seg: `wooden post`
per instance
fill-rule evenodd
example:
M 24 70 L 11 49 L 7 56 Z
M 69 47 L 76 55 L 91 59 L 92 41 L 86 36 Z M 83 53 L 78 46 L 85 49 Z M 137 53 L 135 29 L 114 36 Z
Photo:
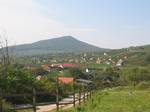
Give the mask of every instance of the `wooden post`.
M 85 88 L 84 86 L 83 93 L 83 100 L 85 104 L 85 100 L 86 94 L 85 96 L 86 92 L 85 94 Z
M 36 91 L 34 87 L 33 90 L 33 112 L 36 112 Z
M 79 91 L 79 105 L 81 105 L 81 91 Z
M 90 100 L 92 96 L 92 92 L 90 88 Z
M 3 100 L 2 89 L 0 87 L 0 112 L 3 112 Z
M 87 96 L 86 94 L 87 97 L 87 101 L 89 98 L 89 93 L 88 86 L 86 90 L 87 90 Z
M 93 88 L 91 91 L 91 96 L 93 96 Z
M 58 78 L 57 76 L 56 83 L 56 101 L 57 111 L 59 111 L 59 83 Z
M 75 108 L 75 101 L 76 103 L 75 98 L 75 80 L 73 78 L 73 105 Z

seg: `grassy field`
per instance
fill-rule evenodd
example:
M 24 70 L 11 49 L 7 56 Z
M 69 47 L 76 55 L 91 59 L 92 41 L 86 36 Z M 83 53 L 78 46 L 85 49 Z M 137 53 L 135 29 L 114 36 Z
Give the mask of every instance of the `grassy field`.
M 132 90 L 132 91 L 128 88 L 124 89 L 117 89 L 102 91 L 97 92 L 92 99 L 88 101 L 88 102 L 84 104 L 80 107 L 77 107 L 77 108 L 64 111 L 62 112 L 150 112 L 150 91 L 146 90 Z

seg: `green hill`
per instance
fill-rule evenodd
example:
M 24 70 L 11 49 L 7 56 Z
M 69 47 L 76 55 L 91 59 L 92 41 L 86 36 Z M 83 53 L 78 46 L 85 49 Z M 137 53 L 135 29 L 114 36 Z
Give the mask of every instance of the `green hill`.
M 100 48 L 89 44 L 78 40 L 71 36 L 66 36 L 62 37 L 52 39 L 44 40 L 43 40 L 33 43 L 29 44 L 19 45 L 11 47 L 10 48 L 15 50 L 12 51 L 14 51 L 16 55 L 31 55 L 44 54 L 57 53 L 61 53 L 78 52 L 93 52 L 97 51 L 101 52 L 103 51 L 107 51 L 107 49 Z
M 112 50 L 108 53 L 114 60 L 123 59 L 126 55 L 127 59 L 127 63 L 133 65 L 143 65 L 150 64 L 150 45 L 143 45 L 145 46 L 139 46 L 126 48 L 120 49 Z

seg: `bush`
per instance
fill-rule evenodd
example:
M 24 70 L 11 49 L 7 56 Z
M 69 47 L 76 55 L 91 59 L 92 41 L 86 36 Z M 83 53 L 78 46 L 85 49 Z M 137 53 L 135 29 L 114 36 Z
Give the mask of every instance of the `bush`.
M 150 81 L 150 74 L 149 76 L 150 72 L 147 68 L 134 68 L 132 69 L 125 69 L 121 71 L 121 75 L 122 79 L 125 79 L 123 80 L 129 84 L 130 83 L 132 83 L 137 84 L 144 81 Z
M 145 61 L 148 63 L 150 63 L 150 53 L 146 55 L 146 57 Z

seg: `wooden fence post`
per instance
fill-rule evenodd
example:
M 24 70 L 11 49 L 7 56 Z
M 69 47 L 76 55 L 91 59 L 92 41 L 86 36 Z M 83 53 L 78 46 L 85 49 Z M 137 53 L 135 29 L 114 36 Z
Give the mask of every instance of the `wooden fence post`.
M 89 87 L 87 87 L 87 100 L 89 100 Z
M 2 89 L 0 87 L 0 112 L 3 112 L 3 98 Z
M 85 103 L 86 91 L 85 93 L 85 88 L 84 86 L 83 93 L 83 99 L 84 103 Z
M 79 105 L 81 105 L 81 91 L 79 89 Z
M 59 111 L 59 85 L 58 78 L 57 76 L 56 83 L 56 101 L 57 111 Z
M 92 90 L 90 88 L 90 100 L 92 96 Z
M 36 91 L 34 87 L 33 90 L 33 112 L 36 112 Z
M 75 98 L 75 79 L 73 79 L 73 106 L 75 107 L 76 100 L 75 102 L 76 99 Z

